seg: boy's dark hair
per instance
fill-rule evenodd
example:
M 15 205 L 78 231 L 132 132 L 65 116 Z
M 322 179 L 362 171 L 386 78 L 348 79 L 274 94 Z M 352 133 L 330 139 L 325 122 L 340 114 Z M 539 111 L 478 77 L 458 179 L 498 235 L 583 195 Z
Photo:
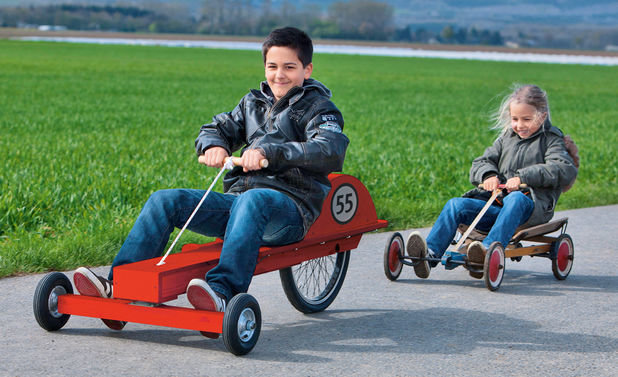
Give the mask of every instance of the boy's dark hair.
M 311 38 L 302 30 L 292 27 L 282 27 L 284 28 L 275 29 L 268 35 L 262 46 L 262 51 L 264 62 L 266 64 L 266 56 L 270 48 L 274 46 L 281 47 L 288 47 L 296 50 L 299 59 L 303 65 L 305 67 L 312 62 L 313 46 Z

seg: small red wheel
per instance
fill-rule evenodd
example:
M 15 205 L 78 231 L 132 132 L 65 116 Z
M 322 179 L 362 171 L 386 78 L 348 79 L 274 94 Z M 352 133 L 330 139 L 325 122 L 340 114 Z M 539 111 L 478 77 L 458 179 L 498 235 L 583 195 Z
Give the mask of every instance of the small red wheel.
M 556 241 L 552 243 L 552 270 L 556 279 L 563 280 L 568 276 L 573 265 L 574 255 L 574 250 L 572 238 L 567 234 L 561 234 Z
M 399 232 L 395 232 L 392 236 L 386 246 L 384 252 L 384 271 L 386 276 L 389 280 L 394 281 L 398 278 L 401 273 L 403 266 L 401 260 L 403 256 L 404 245 L 404 241 L 402 236 Z
M 505 256 L 504 249 L 499 242 L 493 242 L 490 246 L 485 257 L 484 266 L 484 278 L 486 287 L 491 291 L 494 291 L 498 289 L 502 281 L 505 267 Z

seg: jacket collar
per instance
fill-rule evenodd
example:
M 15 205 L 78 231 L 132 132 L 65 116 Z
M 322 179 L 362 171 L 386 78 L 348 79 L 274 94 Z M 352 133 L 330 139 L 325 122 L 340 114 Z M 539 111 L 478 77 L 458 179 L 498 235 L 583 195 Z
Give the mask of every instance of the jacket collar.
M 332 93 L 324 84 L 314 79 L 311 78 L 304 80 L 302 87 L 296 87 L 291 89 L 286 95 L 291 94 L 289 101 L 290 106 L 291 105 L 298 101 L 307 91 L 313 90 L 317 90 L 321 95 L 331 99 Z M 263 96 L 268 99 L 271 103 L 275 102 L 274 96 L 271 89 L 266 81 L 262 81 L 260 84 L 260 91 Z
M 525 140 L 535 139 L 533 138 L 535 138 L 542 133 L 546 133 L 548 132 L 556 134 L 560 136 L 562 136 L 562 132 L 557 128 L 552 125 L 550 120 L 547 117 L 544 122 L 540 128 L 533 134 Z M 519 138 L 519 137 L 512 128 L 509 128 L 508 132 L 508 136 L 512 138 L 515 137 Z

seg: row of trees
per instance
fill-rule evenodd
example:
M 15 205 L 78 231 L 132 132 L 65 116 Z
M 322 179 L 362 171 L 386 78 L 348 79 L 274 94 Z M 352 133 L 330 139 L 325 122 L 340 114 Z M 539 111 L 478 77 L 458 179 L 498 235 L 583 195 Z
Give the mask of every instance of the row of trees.
M 133 32 L 142 32 L 155 31 L 177 33 L 194 33 L 194 23 L 189 19 L 178 17 L 174 17 L 152 10 L 133 7 L 103 6 L 87 6 L 67 4 L 63 5 L 18 7 L 8 7 L 0 8 L 0 26 L 9 27 L 25 27 L 41 25 L 53 25 L 62 26 L 72 30 L 105 30 Z
M 502 36 L 499 31 L 479 30 L 474 27 L 470 28 L 456 28 L 450 25 L 445 26 L 439 33 L 432 32 L 424 28 L 416 28 L 414 31 L 412 26 L 409 25 L 405 28 L 396 30 L 394 40 L 424 43 L 430 43 L 435 42 L 453 44 L 472 44 L 495 45 L 503 45 L 504 41 Z
M 431 42 L 469 44 L 503 44 L 502 38 L 498 32 L 461 28 L 456 30 L 450 26 L 445 27 L 439 34 L 423 29 L 414 29 L 410 26 L 400 29 L 393 27 L 394 9 L 389 5 L 380 1 L 364 0 L 338 1 L 331 4 L 326 12 L 314 7 L 299 9 L 290 1 L 286 0 L 276 9 L 272 6 L 271 0 L 264 0 L 258 9 L 251 0 L 204 0 L 202 9 L 199 15 L 191 15 L 163 3 L 158 3 L 157 8 L 144 9 L 135 7 L 103 6 L 88 6 L 67 4 L 48 6 L 8 7 L 0 8 L 0 26 L 13 27 L 28 25 L 60 25 L 72 30 L 106 30 L 136 32 L 192 33 L 235 35 L 265 35 L 275 27 L 286 25 L 294 25 L 306 31 L 314 38 L 327 38 L 405 41 L 426 43 Z

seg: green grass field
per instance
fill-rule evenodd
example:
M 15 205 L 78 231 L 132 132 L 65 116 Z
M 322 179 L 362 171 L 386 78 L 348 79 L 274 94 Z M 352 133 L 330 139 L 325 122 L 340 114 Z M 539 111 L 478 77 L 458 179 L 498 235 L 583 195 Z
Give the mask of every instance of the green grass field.
M 157 189 L 182 187 L 207 188 L 217 171 L 197 165 L 193 144 L 200 126 L 217 113 L 231 110 L 250 88 L 256 88 L 264 76 L 260 52 L 158 47 L 109 46 L 0 40 L 0 277 L 49 270 L 67 270 L 77 266 L 110 264 L 148 195 Z M 334 93 L 333 99 L 345 116 L 345 131 L 351 140 L 343 172 L 359 177 L 371 192 L 379 217 L 390 221 L 390 230 L 431 225 L 445 201 L 469 189 L 468 174 L 470 163 L 497 135 L 489 129 L 488 116 L 513 82 L 536 83 L 549 92 L 553 123 L 572 136 L 579 146 L 582 164 L 576 186 L 561 198 L 558 210 L 618 203 L 616 136 L 618 68 L 613 67 L 334 55 L 315 55 L 314 78 L 324 82 Z M 185 233 L 180 243 L 207 241 L 202 236 Z

